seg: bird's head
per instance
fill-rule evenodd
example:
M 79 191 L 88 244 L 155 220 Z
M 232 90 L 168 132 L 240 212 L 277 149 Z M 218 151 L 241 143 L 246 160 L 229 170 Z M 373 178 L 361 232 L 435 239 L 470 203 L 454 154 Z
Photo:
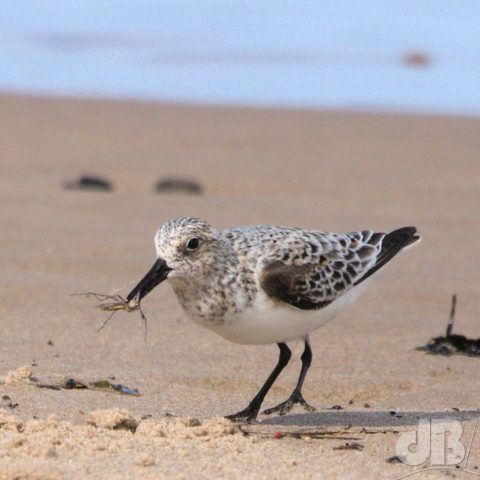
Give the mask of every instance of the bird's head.
M 156 286 L 168 278 L 172 280 L 176 279 L 184 279 L 200 273 L 217 261 L 220 244 L 217 236 L 218 234 L 208 223 L 197 218 L 189 217 L 182 217 L 163 224 L 157 231 L 154 240 L 157 255 L 157 259 L 150 270 L 127 297 L 128 301 L 138 295 L 140 300 L 145 296 Z

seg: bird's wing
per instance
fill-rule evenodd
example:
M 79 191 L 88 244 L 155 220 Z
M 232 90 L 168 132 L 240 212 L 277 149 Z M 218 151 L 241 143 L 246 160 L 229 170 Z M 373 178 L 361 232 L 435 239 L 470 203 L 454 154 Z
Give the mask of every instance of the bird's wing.
M 307 242 L 296 242 L 287 250 L 279 250 L 273 258 L 266 259 L 259 277 L 261 287 L 269 297 L 277 301 L 284 302 L 301 309 L 319 309 L 326 306 L 376 271 L 403 248 L 417 241 L 419 237 L 414 236 L 415 231 L 414 227 L 405 227 L 389 234 L 378 233 L 368 230 L 346 234 L 327 234 L 311 232 Z

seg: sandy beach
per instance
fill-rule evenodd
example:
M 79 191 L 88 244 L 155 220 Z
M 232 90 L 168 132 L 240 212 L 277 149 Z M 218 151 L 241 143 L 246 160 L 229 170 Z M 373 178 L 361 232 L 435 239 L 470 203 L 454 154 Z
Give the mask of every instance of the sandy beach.
M 480 338 L 480 288 L 478 242 L 480 235 L 480 120 L 473 118 L 288 110 L 179 106 L 148 103 L 62 99 L 2 95 L 0 99 L 0 204 L 2 232 L 0 239 L 0 480 L 26 479 L 135 478 L 396 479 L 432 465 L 430 459 L 415 467 L 391 460 L 402 432 L 416 430 L 419 418 L 456 419 L 465 431 L 462 440 L 467 449 L 477 420 L 479 357 L 427 355 L 414 349 L 446 331 L 452 293 L 458 296 L 454 333 Z M 97 300 L 69 294 L 88 291 L 126 295 L 156 259 L 152 236 L 163 222 L 183 215 L 202 217 L 218 229 L 237 225 L 274 224 L 341 232 L 363 229 L 386 231 L 415 224 L 423 238 L 422 243 L 394 260 L 351 308 L 312 335 L 313 362 L 303 392 L 306 400 L 317 408 L 316 414 L 297 410 L 284 417 L 259 417 L 259 424 L 236 427 L 221 417 L 245 407 L 277 361 L 277 346 L 242 346 L 230 343 L 188 321 L 167 283 L 160 286 L 141 303 L 149 324 L 146 342 L 139 312 L 118 312 L 103 330 L 96 332 L 108 314 L 96 308 Z M 265 407 L 276 405 L 290 394 L 299 372 L 302 344 L 294 345 L 294 358 L 266 398 Z M 37 388 L 72 378 L 85 384 L 106 379 L 138 390 L 140 395 L 125 395 L 99 388 L 77 389 Z M 155 193 L 154 186 L 160 179 L 189 178 L 201 184 L 203 194 Z M 107 178 L 114 187 L 110 192 L 65 189 L 65 184 L 87 174 Z M 467 459 L 469 471 L 480 472 L 480 432 L 476 433 Z M 415 474 L 412 478 L 439 478 L 436 471 Z M 457 478 L 471 478 L 473 474 L 456 471 Z

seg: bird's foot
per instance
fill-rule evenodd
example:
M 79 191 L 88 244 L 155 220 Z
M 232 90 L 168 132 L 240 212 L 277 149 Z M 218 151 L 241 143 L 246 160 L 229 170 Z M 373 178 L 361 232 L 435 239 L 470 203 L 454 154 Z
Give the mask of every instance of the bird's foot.
M 244 421 L 248 423 L 252 423 L 255 421 L 259 411 L 259 406 L 253 406 L 250 404 L 249 406 L 242 410 L 234 414 L 226 416 L 225 418 L 232 421 Z
M 307 403 L 304 399 L 300 391 L 294 391 L 290 397 L 285 401 L 274 407 L 264 410 L 262 413 L 266 415 L 269 415 L 273 413 L 277 413 L 281 416 L 286 414 L 292 409 L 295 404 L 300 404 L 306 411 L 313 412 L 317 410 Z

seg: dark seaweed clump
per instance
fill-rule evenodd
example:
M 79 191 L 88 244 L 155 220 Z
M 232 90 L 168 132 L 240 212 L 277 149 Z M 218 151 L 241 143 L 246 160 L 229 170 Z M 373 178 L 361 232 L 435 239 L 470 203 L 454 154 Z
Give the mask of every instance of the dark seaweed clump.
M 445 336 L 433 337 L 426 345 L 415 348 L 419 351 L 424 351 L 429 354 L 433 354 L 447 356 L 455 355 L 480 356 L 480 338 L 476 339 L 470 339 L 463 335 L 452 334 L 456 304 L 456 295 L 453 295 L 450 317 L 447 326 Z

